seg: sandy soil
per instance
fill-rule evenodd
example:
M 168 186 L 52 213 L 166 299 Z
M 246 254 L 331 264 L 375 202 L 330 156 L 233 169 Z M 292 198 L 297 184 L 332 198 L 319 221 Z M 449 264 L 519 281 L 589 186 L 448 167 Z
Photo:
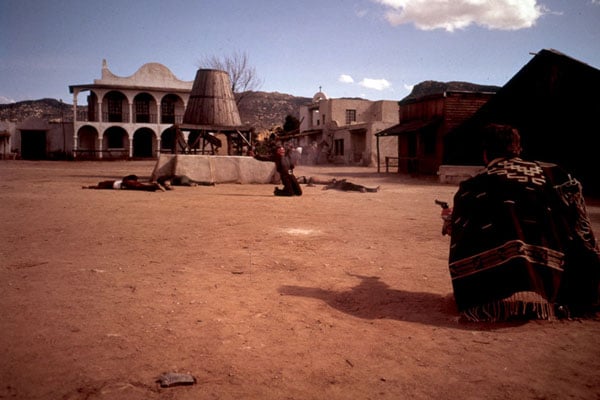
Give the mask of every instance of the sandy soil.
M 307 186 L 301 198 L 275 198 L 272 185 L 225 184 L 154 193 L 106 190 L 82 190 L 80 186 L 133 173 L 148 179 L 154 162 L 48 162 L 0 161 L 0 306 L 0 398 L 13 399 L 575 399 L 600 399 L 600 320 L 537 321 L 516 325 L 467 324 L 458 322 L 447 267 L 448 237 L 440 236 L 441 222 L 434 199 L 450 200 L 457 187 L 395 174 L 376 174 L 375 169 L 298 167 L 297 174 L 347 178 L 356 183 L 383 187 L 379 193 L 348 193 Z M 195 385 L 160 388 L 155 379 L 164 372 L 190 373 L 198 379 Z M 596 233 L 600 232 L 600 202 L 587 200 Z

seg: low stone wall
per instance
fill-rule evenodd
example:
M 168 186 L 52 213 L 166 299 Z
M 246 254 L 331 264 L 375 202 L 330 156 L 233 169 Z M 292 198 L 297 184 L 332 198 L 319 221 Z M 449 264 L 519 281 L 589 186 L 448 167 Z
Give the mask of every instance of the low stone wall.
M 264 162 L 256 160 L 252 157 L 234 156 L 188 155 L 180 155 L 162 154 L 158 159 L 152 174 L 151 180 L 155 180 L 161 177 L 172 175 L 184 175 L 196 181 L 215 183 L 261 183 L 266 184 L 279 182 L 279 176 L 276 171 L 274 162 Z
M 450 165 L 441 165 L 438 170 L 439 179 L 441 183 L 454 184 L 458 184 L 464 180 L 474 176 L 484 169 L 484 166 L 472 166 Z

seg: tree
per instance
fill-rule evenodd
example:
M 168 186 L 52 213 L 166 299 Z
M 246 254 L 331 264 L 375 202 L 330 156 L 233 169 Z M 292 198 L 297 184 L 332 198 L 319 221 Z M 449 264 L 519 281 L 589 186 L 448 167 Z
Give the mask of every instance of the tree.
M 250 65 L 247 53 L 235 52 L 228 56 L 212 56 L 203 58 L 200 63 L 200 68 L 206 68 L 222 70 L 228 73 L 231 81 L 232 89 L 238 105 L 247 95 L 249 91 L 258 89 L 263 83 L 261 79 L 257 76 L 256 69 Z
M 295 117 L 291 115 L 287 115 L 283 126 L 283 130 L 285 133 L 289 133 L 298 129 L 300 125 L 300 121 Z

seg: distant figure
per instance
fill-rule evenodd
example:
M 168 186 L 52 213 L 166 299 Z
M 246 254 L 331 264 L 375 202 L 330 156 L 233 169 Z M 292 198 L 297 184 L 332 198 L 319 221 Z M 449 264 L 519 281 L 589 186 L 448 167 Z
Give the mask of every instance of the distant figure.
M 275 162 L 276 169 L 280 176 L 283 187 L 282 189 L 276 187 L 274 193 L 277 196 L 302 196 L 302 190 L 293 172 L 294 168 L 294 164 L 290 156 L 290 151 L 285 149 L 283 146 L 277 146 L 273 155 L 267 157 L 258 155 L 254 156 L 254 158 L 260 161 L 268 161 Z
M 558 317 L 580 317 L 591 316 L 598 311 L 600 286 L 600 251 L 588 218 L 580 184 L 557 165 L 520 159 L 520 136 L 517 130 L 509 126 L 493 124 L 484 129 L 484 160 L 487 165 L 486 169 L 477 175 L 462 182 L 454 198 L 454 208 L 443 208 L 444 232 L 451 235 L 449 266 L 458 311 L 469 321 L 500 321 L 514 319 L 552 319 Z
M 292 148 L 290 154 L 292 161 L 295 165 L 299 165 L 301 164 L 303 149 L 302 147 L 298 146 L 299 147 Z
M 129 175 L 117 180 L 107 180 L 99 182 L 97 185 L 83 186 L 82 189 L 105 189 L 128 190 L 151 191 L 156 191 L 158 190 L 163 191 L 165 190 L 163 186 L 156 182 L 154 183 L 145 183 L 139 182 L 139 178 L 135 175 Z
M 320 151 L 318 147 L 318 145 L 316 141 L 312 141 L 309 148 L 307 157 L 309 161 L 308 162 L 309 165 L 314 165 L 318 164 L 318 162 Z
M 329 162 L 330 152 L 330 148 L 329 144 L 325 141 L 322 141 L 318 146 L 318 150 L 316 162 L 315 164 L 325 164 Z

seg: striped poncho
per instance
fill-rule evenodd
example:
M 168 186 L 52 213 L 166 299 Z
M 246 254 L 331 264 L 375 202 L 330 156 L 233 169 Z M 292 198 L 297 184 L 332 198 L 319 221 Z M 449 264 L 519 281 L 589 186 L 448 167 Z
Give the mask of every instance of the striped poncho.
M 556 317 L 581 315 L 591 311 L 598 305 L 600 274 L 600 253 L 587 216 L 579 182 L 573 179 L 556 165 L 525 161 L 519 158 L 493 160 L 481 174 L 462 182 L 454 198 L 449 266 L 457 306 L 462 315 L 473 321 L 494 321 L 524 318 L 552 319 Z

